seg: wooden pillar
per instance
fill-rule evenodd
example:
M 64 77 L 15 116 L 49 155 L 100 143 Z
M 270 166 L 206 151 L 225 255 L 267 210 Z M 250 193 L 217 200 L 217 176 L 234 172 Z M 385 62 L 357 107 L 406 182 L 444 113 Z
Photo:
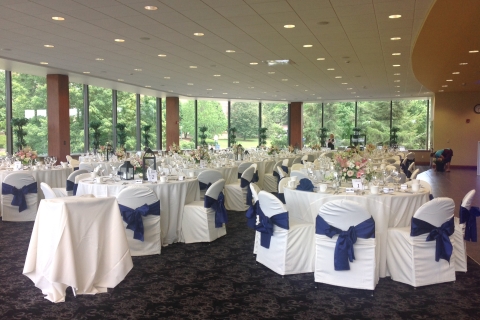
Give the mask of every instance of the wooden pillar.
M 58 161 L 66 161 L 66 155 L 70 155 L 70 130 L 69 107 L 69 80 L 68 75 L 50 74 L 47 77 L 47 104 L 48 138 L 48 155 L 57 157 Z
M 174 143 L 177 145 L 179 145 L 179 98 L 177 97 L 167 97 L 166 100 L 166 149 Z
M 290 123 L 289 130 L 290 140 L 290 145 L 294 146 L 298 146 L 299 148 L 303 148 L 303 113 L 302 108 L 303 102 L 292 102 L 290 105 Z

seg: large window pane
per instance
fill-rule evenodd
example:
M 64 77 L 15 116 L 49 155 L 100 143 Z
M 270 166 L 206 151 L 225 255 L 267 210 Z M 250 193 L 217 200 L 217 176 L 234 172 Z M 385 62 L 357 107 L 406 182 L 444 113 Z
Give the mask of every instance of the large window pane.
M 84 117 L 83 90 L 83 84 L 73 83 L 69 83 L 69 97 L 70 107 L 69 111 L 70 119 L 70 151 L 73 155 L 73 153 L 84 153 Z
M 267 144 L 276 146 L 280 148 L 288 147 L 288 103 L 263 103 L 262 106 L 262 127 L 268 128 L 267 135 Z
M 390 145 L 390 101 L 359 101 L 357 104 L 357 126 L 362 129 L 361 134 L 365 134 L 368 143 L 383 145 Z
M 100 133 L 100 137 L 99 141 L 100 145 L 104 145 L 108 142 L 112 142 L 112 121 L 113 117 L 112 112 L 112 90 L 100 87 L 93 86 L 89 86 L 89 118 L 90 122 L 96 120 L 101 122 L 101 125 L 99 129 Z M 89 150 L 93 152 L 93 130 L 89 129 L 90 143 Z
M 48 151 L 48 136 L 47 113 L 46 81 L 46 77 L 41 77 L 25 74 L 12 73 L 12 110 L 14 118 L 26 118 L 30 120 L 24 129 L 27 133 L 25 137 L 25 141 L 28 146 L 37 151 L 39 155 L 47 155 Z M 14 146 L 14 150 L 17 151 L 15 133 L 13 138 Z
M 124 148 L 128 151 L 136 151 L 136 130 L 137 126 L 136 119 L 136 94 L 127 92 L 123 92 L 119 91 L 117 94 L 117 123 L 122 123 L 126 125 L 125 131 L 126 133 L 126 142 Z
M 195 144 L 194 140 L 195 136 L 195 113 L 194 100 L 188 100 L 180 99 L 179 103 L 180 105 L 180 122 L 179 126 L 180 136 L 180 141 L 179 139 L 181 149 L 195 149 Z
M 162 117 L 161 116 L 162 122 L 161 126 L 162 136 L 162 141 L 161 146 L 162 144 L 162 150 L 166 150 L 167 149 L 166 142 L 166 99 L 162 99 L 161 109 Z
M 393 127 L 400 128 L 397 134 L 398 138 L 398 145 L 404 146 L 408 149 L 427 149 L 427 128 L 428 100 L 398 100 L 392 102 L 393 104 L 392 114 L 393 122 Z
M 304 143 L 305 145 L 310 146 L 321 143 L 320 138 L 321 133 L 320 129 L 322 126 L 322 103 L 303 103 L 303 122 L 304 120 L 303 129 L 303 136 L 305 140 Z
M 4 70 L 0 70 L 0 155 L 5 155 L 6 153 L 6 113 L 5 92 L 5 72 Z
M 258 102 L 233 102 L 231 105 L 231 128 L 236 128 L 236 135 L 237 143 L 241 143 L 245 148 L 256 147 L 258 146 L 258 137 L 259 110 L 259 106 Z M 269 133 L 267 130 L 267 134 Z
M 211 146 L 215 146 L 215 142 L 217 142 L 220 148 L 228 148 L 228 119 L 227 121 L 228 113 L 228 102 L 208 101 L 199 100 L 197 103 L 197 116 L 198 118 L 197 122 L 199 128 L 204 126 L 208 128 L 206 142 Z M 200 144 L 200 138 L 198 138 L 198 144 Z M 200 130 L 198 130 L 198 134 L 200 135 Z
M 336 102 L 332 103 L 324 103 L 324 125 L 328 130 L 326 135 L 334 134 L 336 142 L 336 147 L 341 146 L 348 146 L 350 143 L 350 136 L 353 132 L 353 130 L 355 123 L 355 102 Z
M 156 97 L 141 95 L 140 94 L 141 112 L 141 123 L 142 127 L 145 125 L 150 125 L 151 127 L 149 132 L 150 134 L 150 143 L 149 147 L 153 150 L 157 149 L 156 145 L 157 138 L 156 129 L 157 131 L 156 116 L 157 115 L 156 108 Z M 142 140 L 142 148 L 145 147 Z

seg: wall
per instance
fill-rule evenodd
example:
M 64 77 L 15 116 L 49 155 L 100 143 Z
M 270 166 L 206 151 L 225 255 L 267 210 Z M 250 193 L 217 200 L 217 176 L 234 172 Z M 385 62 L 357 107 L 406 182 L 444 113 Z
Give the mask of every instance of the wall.
M 452 160 L 452 166 L 465 166 L 476 167 L 477 161 L 477 146 L 480 139 L 480 114 L 474 113 L 473 109 L 476 104 L 480 104 L 480 92 L 453 92 L 451 93 L 436 93 L 435 98 L 433 121 L 433 146 L 434 150 L 446 148 L 450 148 L 454 151 L 454 156 Z M 470 123 L 466 124 L 466 119 L 470 119 Z

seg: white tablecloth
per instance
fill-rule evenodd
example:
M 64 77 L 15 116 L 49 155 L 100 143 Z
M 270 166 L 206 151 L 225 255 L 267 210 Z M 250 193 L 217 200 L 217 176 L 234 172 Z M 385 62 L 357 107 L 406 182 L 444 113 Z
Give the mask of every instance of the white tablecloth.
M 174 181 L 170 180 L 166 183 L 161 183 L 153 184 L 148 182 L 141 185 L 151 188 L 156 194 L 160 201 L 161 215 L 161 230 L 162 244 L 164 245 L 176 242 L 183 242 L 183 238 L 181 230 L 183 215 L 183 209 L 184 205 L 191 202 L 200 200 L 200 193 L 199 184 L 197 179 L 188 179 L 183 181 Z M 108 182 L 104 184 L 98 184 L 89 179 L 78 182 L 77 196 L 88 194 L 92 194 L 98 197 L 103 197 L 116 196 L 121 190 L 129 185 L 135 185 L 134 181 Z
M 91 197 L 67 197 L 61 198 L 42 200 L 39 207 L 31 237 L 23 272 L 28 277 L 34 282 L 36 287 L 40 288 L 47 299 L 53 302 L 61 302 L 65 300 L 65 289 L 70 286 L 76 289 L 76 294 L 93 294 L 107 291 L 108 287 L 113 288 L 124 279 L 133 266 L 121 216 L 116 199 L 112 197 L 100 199 Z
M 97 161 L 81 161 L 80 164 L 86 164 L 92 167 L 92 172 L 93 170 L 93 169 L 100 165 L 104 171 L 103 174 L 105 176 L 110 174 L 111 172 L 112 174 L 112 169 L 110 163 L 111 162 Z M 117 167 L 117 171 L 118 171 L 118 167 L 123 164 L 124 164 L 124 161 L 118 161 L 112 163 Z
M 235 166 L 231 167 L 210 168 L 208 168 L 182 169 L 186 173 L 190 172 L 194 172 L 196 177 L 201 172 L 205 170 L 217 170 L 221 172 L 226 184 L 232 183 L 236 183 L 238 180 L 238 166 Z
M 387 238 L 387 229 L 391 227 L 405 227 L 410 226 L 411 220 L 415 212 L 420 206 L 429 201 L 429 190 L 422 188 L 422 192 L 417 194 L 396 192 L 392 195 L 383 194 L 381 195 L 370 195 L 368 191 L 366 195 L 343 194 L 335 195 L 328 193 L 320 193 L 299 191 L 286 188 L 284 192 L 287 208 L 290 215 L 295 218 L 314 223 L 319 210 L 322 205 L 332 200 L 345 199 L 351 200 L 359 203 L 366 207 L 375 221 L 377 244 L 379 251 L 378 265 L 380 278 L 388 276 L 386 262 Z

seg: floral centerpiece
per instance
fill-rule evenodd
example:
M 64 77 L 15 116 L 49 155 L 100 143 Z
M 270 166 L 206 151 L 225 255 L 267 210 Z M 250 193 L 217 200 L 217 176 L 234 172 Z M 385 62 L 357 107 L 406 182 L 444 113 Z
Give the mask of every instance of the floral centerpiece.
M 181 152 L 181 150 L 179 146 L 174 143 L 171 144 L 173 145 L 169 146 L 169 150 L 174 153 L 178 153 L 177 154 Z
M 334 158 L 335 168 L 337 172 L 341 173 L 342 179 L 347 180 L 352 179 L 359 178 L 363 175 L 365 175 L 366 180 L 370 181 L 373 171 L 370 167 L 370 163 L 366 157 L 365 157 L 356 150 L 356 148 L 352 148 L 351 150 L 344 152 L 338 152 Z
M 268 155 L 272 155 L 277 154 L 281 151 L 280 150 L 277 146 L 272 145 L 268 150 L 268 152 L 267 150 Z
M 32 150 L 32 148 L 28 146 L 25 146 L 24 148 L 15 153 L 14 157 L 18 160 L 16 161 L 20 161 L 24 164 L 28 164 L 32 161 L 33 162 L 37 157 L 37 151 Z
M 192 151 L 190 154 L 191 156 L 197 163 L 201 161 L 199 160 L 205 160 L 208 162 L 210 162 L 210 155 L 208 151 L 208 148 L 202 147 L 198 147 L 197 149 Z
M 236 155 L 243 154 L 245 150 L 241 144 L 236 144 L 232 146 L 233 153 Z
M 118 147 L 115 152 L 115 156 L 116 156 L 118 160 L 122 160 L 125 159 L 126 155 L 125 149 L 121 147 Z
M 131 165 L 135 168 L 135 173 L 141 175 L 143 175 L 143 171 L 142 167 L 143 163 L 142 162 L 142 158 L 137 155 L 134 155 L 130 160 Z
M 318 144 L 316 144 L 309 147 L 313 150 L 321 150 L 321 146 Z
M 288 146 L 288 150 L 290 153 L 294 153 L 295 150 L 294 146 L 290 145 Z
M 376 146 L 372 144 L 367 144 L 365 148 L 365 151 L 369 153 L 374 152 L 372 151 L 376 150 Z

